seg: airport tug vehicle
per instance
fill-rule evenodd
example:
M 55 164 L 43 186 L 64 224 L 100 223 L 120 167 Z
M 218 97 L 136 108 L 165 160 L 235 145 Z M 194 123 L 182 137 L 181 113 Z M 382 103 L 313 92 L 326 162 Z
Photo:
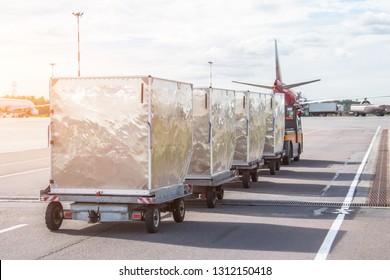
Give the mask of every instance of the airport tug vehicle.
M 283 164 L 288 165 L 291 163 L 291 159 L 294 159 L 294 161 L 300 161 L 300 156 L 303 151 L 303 134 L 301 120 L 301 113 L 300 106 L 296 105 L 286 106 L 285 117 L 285 128 L 284 145 L 285 155 L 283 158 Z

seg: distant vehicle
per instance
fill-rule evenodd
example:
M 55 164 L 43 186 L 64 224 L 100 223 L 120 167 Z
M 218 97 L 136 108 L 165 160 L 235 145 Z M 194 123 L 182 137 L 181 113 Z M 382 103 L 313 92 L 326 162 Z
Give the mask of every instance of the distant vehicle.
M 334 115 L 338 115 L 342 114 L 344 110 L 343 105 L 339 104 L 335 102 L 331 102 L 329 103 L 311 103 L 307 105 L 303 111 L 303 115 L 308 116 L 326 116 L 329 114 Z
M 300 107 L 301 107 L 298 101 L 298 96 L 292 89 L 292 88 L 303 85 L 320 81 L 320 79 L 313 80 L 291 84 L 283 84 L 278 53 L 277 42 L 275 39 L 275 54 L 276 74 L 276 78 L 272 86 L 257 84 L 236 81 L 232 81 L 235 83 L 264 88 L 273 90 L 273 93 L 280 93 L 284 94 L 286 107 L 285 110 L 285 128 L 284 145 L 285 155 L 283 158 L 283 163 L 287 165 L 290 164 L 292 157 L 296 161 L 300 160 L 300 155 L 303 151 L 303 134 L 300 115 L 301 114 Z
M 377 96 L 355 97 L 341 97 L 329 99 L 313 100 L 308 100 L 305 98 L 300 98 L 298 101 L 299 104 L 305 106 L 306 111 L 309 105 L 316 104 L 326 104 L 326 102 L 336 101 L 343 100 L 350 100 L 355 99 L 358 103 L 358 100 L 363 100 L 359 104 L 355 104 L 351 105 L 349 113 L 358 116 L 365 116 L 368 114 L 374 114 L 378 116 L 383 116 L 386 114 L 390 114 L 390 105 L 372 105 L 368 99 L 381 98 L 390 97 L 390 95 L 385 95 L 383 96 Z
M 22 117 L 37 116 L 39 113 L 37 106 L 32 101 L 24 99 L 23 99 L 22 99 L 0 98 L 0 113 L 2 117 Z M 49 105 L 45 105 L 43 106 L 47 106 Z
M 351 105 L 350 113 L 354 115 L 355 116 L 365 116 L 368 114 L 374 114 L 377 116 L 383 116 L 388 113 L 390 113 L 390 105 L 380 105 L 364 104 L 360 104 L 358 105 Z

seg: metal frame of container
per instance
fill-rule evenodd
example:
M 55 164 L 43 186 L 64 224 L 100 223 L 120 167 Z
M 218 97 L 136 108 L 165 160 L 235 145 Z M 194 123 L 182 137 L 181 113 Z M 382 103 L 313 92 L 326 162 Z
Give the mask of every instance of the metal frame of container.
M 215 208 L 217 199 L 222 199 L 224 193 L 223 188 L 223 184 L 231 181 L 236 178 L 235 170 L 231 170 L 236 142 L 235 95 L 235 91 L 226 89 L 204 88 L 194 88 L 193 96 L 194 98 L 194 115 L 193 154 L 185 183 L 192 184 L 195 194 L 205 194 L 208 208 Z
M 192 84 L 145 76 L 138 77 L 94 77 L 72 78 L 51 78 L 50 83 L 51 115 L 50 135 L 51 151 L 51 178 L 49 187 L 41 192 L 41 200 L 49 202 L 45 217 L 49 229 L 56 230 L 60 227 L 63 219 L 85 220 L 92 222 L 144 220 L 148 232 L 156 232 L 160 223 L 160 212 L 171 211 L 176 222 L 183 222 L 185 211 L 184 197 L 192 195 L 192 187 L 184 182 L 192 155 L 193 107 Z M 61 201 L 73 202 L 67 210 L 62 209 Z
M 258 172 L 264 164 L 262 156 L 264 150 L 266 129 L 265 128 L 266 115 L 265 111 L 266 101 L 266 94 L 251 92 L 250 91 L 244 92 L 236 91 L 236 146 L 233 161 L 232 169 L 237 170 L 241 177 L 244 188 L 249 188 L 249 183 L 251 179 L 253 183 L 258 181 Z
M 275 175 L 278 170 L 280 169 L 281 161 L 285 153 L 284 148 L 285 120 L 285 101 L 284 94 L 266 94 L 266 112 L 267 116 L 266 121 L 266 133 L 265 144 L 262 158 L 264 159 L 264 167 L 269 168 L 271 175 Z

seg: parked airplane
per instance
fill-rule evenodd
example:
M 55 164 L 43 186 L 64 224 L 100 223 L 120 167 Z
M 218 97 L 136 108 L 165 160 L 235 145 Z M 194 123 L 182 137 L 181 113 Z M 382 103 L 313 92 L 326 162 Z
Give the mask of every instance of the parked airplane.
M 264 88 L 273 90 L 274 93 L 283 93 L 285 97 L 286 106 L 297 105 L 301 105 L 299 106 L 315 103 L 319 103 L 335 101 L 339 100 L 356 99 L 356 100 L 363 99 L 360 105 L 351 105 L 351 113 L 352 111 L 356 117 L 360 115 L 364 116 L 369 113 L 378 115 L 379 116 L 389 113 L 389 105 L 371 105 L 367 98 L 390 97 L 389 95 L 383 96 L 359 97 L 353 97 L 339 98 L 316 100 L 309 100 L 302 98 L 292 90 L 292 88 L 303 85 L 319 81 L 321 80 L 319 79 L 303 82 L 292 84 L 284 84 L 282 80 L 277 47 L 277 42 L 275 39 L 275 51 L 276 73 L 276 78 L 273 85 L 271 86 L 266 85 L 249 83 L 245 82 L 233 81 L 235 83 Z
M 234 81 L 233 82 L 246 85 L 265 88 L 272 89 L 274 93 L 280 93 L 284 94 L 286 108 L 285 115 L 285 124 L 284 147 L 284 152 L 282 162 L 287 165 L 290 164 L 292 157 L 296 161 L 300 160 L 300 155 L 303 151 L 303 134 L 300 115 L 300 106 L 298 102 L 299 96 L 292 89 L 292 88 L 303 85 L 320 81 L 320 79 L 291 84 L 284 84 L 282 79 L 277 46 L 277 42 L 275 39 L 275 54 L 276 74 L 276 78 L 273 85 L 271 86 Z M 270 164 L 270 170 L 273 169 Z
M 22 99 L 0 98 L 0 114 L 5 117 L 5 116 L 9 115 L 17 117 L 21 117 L 36 116 L 39 114 L 37 107 L 32 101 L 24 99 L 23 99 Z
M 275 39 L 275 52 L 276 74 L 276 78 L 273 85 L 272 86 L 257 84 L 243 82 L 235 81 L 232 82 L 251 86 L 264 88 L 268 89 L 272 89 L 274 93 L 283 93 L 285 96 L 285 105 L 288 106 L 296 104 L 298 99 L 298 95 L 292 90 L 292 88 L 303 85 L 320 81 L 320 79 L 313 80 L 309 81 L 296 83 L 292 84 L 284 84 L 282 80 L 281 71 L 280 67 L 279 60 L 277 45 L 277 41 Z

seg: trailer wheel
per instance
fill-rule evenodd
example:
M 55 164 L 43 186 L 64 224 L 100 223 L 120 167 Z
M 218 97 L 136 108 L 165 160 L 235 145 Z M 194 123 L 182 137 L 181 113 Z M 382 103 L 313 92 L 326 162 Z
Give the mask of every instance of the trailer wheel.
M 172 214 L 173 212 L 174 221 L 178 223 L 181 222 L 183 222 L 185 215 L 185 203 L 183 198 L 178 198 L 180 199 L 175 199 L 173 203 L 173 209 Z
M 161 216 L 160 211 L 158 207 L 153 205 L 150 205 L 147 209 L 145 215 L 145 222 L 146 228 L 149 233 L 156 233 L 158 230 L 161 220 Z
M 250 173 L 251 178 L 252 182 L 258 182 L 258 176 L 257 169 L 256 169 Z
M 271 160 L 269 163 L 270 173 L 270 175 L 275 175 L 276 173 L 276 162 L 275 160 Z
M 283 160 L 283 164 L 285 165 L 289 165 L 291 164 L 291 160 L 293 152 L 293 150 L 292 145 L 290 141 L 286 142 L 285 142 L 284 146 L 285 150 L 285 155 L 282 160 Z
M 275 165 L 276 172 L 277 171 L 279 171 L 281 166 L 281 160 L 276 160 Z
M 217 197 L 217 193 L 215 187 L 210 187 L 207 189 L 206 196 L 206 201 L 208 208 L 214 208 L 216 207 Z
M 53 201 L 48 204 L 45 215 L 45 221 L 48 229 L 52 231 L 56 231 L 57 230 L 61 227 L 63 220 L 63 208 L 61 203 L 57 201 Z
M 250 187 L 249 183 L 250 185 L 250 176 L 249 172 L 245 170 L 245 171 L 242 172 L 242 183 L 244 188 L 248 188 Z
M 217 194 L 217 198 L 219 199 L 223 199 L 224 195 L 224 189 L 222 185 L 220 186 L 218 186 L 216 190 Z

